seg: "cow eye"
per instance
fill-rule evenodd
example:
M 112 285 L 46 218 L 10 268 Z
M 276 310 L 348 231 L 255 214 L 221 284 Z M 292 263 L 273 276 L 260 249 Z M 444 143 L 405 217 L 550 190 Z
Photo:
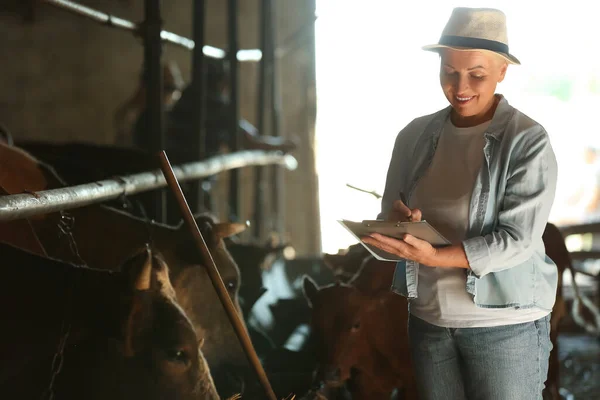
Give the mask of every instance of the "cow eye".
M 238 284 L 236 279 L 233 279 L 225 281 L 225 285 L 226 287 L 229 291 L 233 291 L 237 289 Z
M 171 349 L 167 351 L 167 357 L 171 362 L 185 363 L 189 362 L 190 359 L 186 351 L 182 349 L 178 349 L 174 348 L 176 349 Z
M 361 328 L 359 327 L 361 326 L 360 321 L 355 322 L 352 326 L 352 331 L 356 331 Z

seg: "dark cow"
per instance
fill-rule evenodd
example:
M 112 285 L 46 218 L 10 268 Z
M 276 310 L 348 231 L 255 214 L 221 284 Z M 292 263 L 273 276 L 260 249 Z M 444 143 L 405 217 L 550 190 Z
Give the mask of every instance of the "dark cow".
M 561 398 L 559 393 L 560 383 L 560 361 L 558 356 L 559 348 L 558 336 L 560 332 L 560 322 L 568 313 L 563 293 L 563 278 L 565 270 L 570 270 L 575 295 L 571 312 L 576 323 L 591 333 L 600 333 L 600 315 L 596 306 L 587 298 L 581 294 L 575 280 L 576 273 L 572 265 L 571 256 L 565 244 L 564 237 L 555 225 L 547 223 L 543 236 L 547 256 L 555 262 L 559 272 L 559 276 L 555 304 L 552 311 L 550 324 L 551 328 L 550 335 L 553 348 L 550 354 L 548 377 L 546 383 L 545 398 L 556 400 Z M 587 320 L 595 322 L 593 323 L 587 322 Z
M 248 364 L 231 324 L 221 305 L 189 232 L 184 226 L 172 227 L 146 221 L 103 206 L 89 206 L 62 213 L 53 213 L 31 218 L 26 221 L 30 228 L 30 235 L 13 235 L 15 221 L 0 224 L 0 238 L 8 243 L 34 252 L 41 247 L 39 254 L 100 269 L 120 264 L 136 249 L 150 241 L 155 249 L 162 253 L 170 269 L 170 275 L 179 303 L 192 322 L 198 336 L 204 339 L 203 351 L 216 378 L 222 373 L 246 368 Z M 0 145 L 0 187 L 9 193 L 35 192 L 49 188 L 61 187 L 62 183 L 51 170 L 18 148 Z M 223 239 L 246 229 L 244 224 L 219 223 L 210 215 L 199 215 L 197 220 L 221 275 L 233 301 L 241 315 L 238 299 L 240 276 L 238 268 L 225 246 Z M 239 391 L 232 387 L 231 391 Z
M 119 272 L 104 271 L 81 267 L 41 257 L 0 243 L 5 284 L 0 294 L 3 306 L 0 312 L 0 318 L 3 322 L 1 333 L 2 362 L 0 370 L 0 392 L 3 398 L 40 399 L 44 393 L 58 399 L 169 399 L 194 400 L 219 398 L 206 363 L 199 348 L 199 341 L 189 320 L 177 303 L 175 293 L 170 283 L 167 266 L 160 256 L 145 248 L 127 260 Z
M 227 248 L 241 271 L 242 283 L 240 287 L 240 299 L 242 310 L 244 315 L 248 315 L 256 301 L 268 290 L 263 286 L 263 271 L 268 270 L 276 259 L 290 246 L 286 244 L 279 245 L 270 240 L 263 244 L 251 242 L 243 243 L 228 237 L 226 241 Z

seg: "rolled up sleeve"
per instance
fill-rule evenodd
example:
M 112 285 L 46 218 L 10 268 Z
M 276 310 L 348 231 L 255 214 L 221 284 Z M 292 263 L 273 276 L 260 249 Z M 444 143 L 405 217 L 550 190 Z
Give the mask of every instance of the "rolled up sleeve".
M 523 133 L 523 138 L 515 146 L 508 169 L 504 195 L 498 215 L 495 229 L 491 233 L 463 241 L 463 246 L 471 269 L 477 277 L 514 267 L 528 260 L 539 247 L 555 196 L 557 175 L 557 162 L 546 131 L 538 125 L 535 129 Z

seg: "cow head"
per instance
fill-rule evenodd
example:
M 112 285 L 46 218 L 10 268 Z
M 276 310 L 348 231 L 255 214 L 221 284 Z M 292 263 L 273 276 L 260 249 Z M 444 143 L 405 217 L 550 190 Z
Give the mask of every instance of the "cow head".
M 190 321 L 177 303 L 175 293 L 170 281 L 168 268 L 163 260 L 148 250 L 138 254 L 126 262 L 121 270 L 128 275 L 129 286 L 132 290 L 131 305 L 123 326 L 124 336 L 123 353 L 129 368 L 128 382 L 137 382 L 135 396 L 139 396 L 141 391 L 147 391 L 144 398 L 163 399 L 169 398 L 184 399 L 218 399 L 208 366 L 200 350 L 201 343 Z
M 372 323 L 371 317 L 377 306 L 379 299 L 365 295 L 354 287 L 342 284 L 336 284 L 319 288 L 309 277 L 305 276 L 303 282 L 303 290 L 306 298 L 312 309 L 311 325 L 316 347 L 318 366 L 316 378 L 317 382 L 323 382 L 330 387 L 338 387 L 351 377 L 351 372 L 355 369 L 371 369 L 373 352 L 368 332 Z
M 75 268 L 67 264 L 41 259 L 35 264 L 47 265 L 62 272 L 45 275 L 54 286 L 62 284 L 68 289 L 59 290 L 36 291 L 35 296 L 52 299 L 62 295 L 67 299 L 76 294 L 68 315 L 71 334 L 68 339 L 65 360 L 54 388 L 57 398 L 83 398 L 91 400 L 110 399 L 121 400 L 142 398 L 152 400 L 176 399 L 181 400 L 219 399 L 207 364 L 200 350 L 200 343 L 191 323 L 177 303 L 174 290 L 171 285 L 167 265 L 160 257 L 145 248 L 126 260 L 121 266 L 121 272 L 111 272 L 82 268 Z M 51 304 L 45 307 L 45 314 L 52 314 L 58 304 L 65 304 L 65 299 L 46 301 Z M 41 379 L 43 389 L 47 386 L 47 379 Z M 40 316 L 37 323 L 44 319 L 48 316 Z M 54 291 L 56 296 L 47 296 Z

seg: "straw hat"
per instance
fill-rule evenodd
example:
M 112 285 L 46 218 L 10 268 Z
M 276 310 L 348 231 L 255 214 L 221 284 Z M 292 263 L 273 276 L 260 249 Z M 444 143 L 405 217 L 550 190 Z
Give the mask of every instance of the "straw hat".
M 501 10 L 486 8 L 468 8 L 460 7 L 454 9 L 451 16 L 444 29 L 441 37 L 438 43 L 422 47 L 425 50 L 438 52 L 440 48 L 450 48 L 458 50 L 481 50 L 490 51 L 498 54 L 507 60 L 511 64 L 515 64 L 520 65 L 520 61 L 515 57 L 509 53 L 505 14 Z

